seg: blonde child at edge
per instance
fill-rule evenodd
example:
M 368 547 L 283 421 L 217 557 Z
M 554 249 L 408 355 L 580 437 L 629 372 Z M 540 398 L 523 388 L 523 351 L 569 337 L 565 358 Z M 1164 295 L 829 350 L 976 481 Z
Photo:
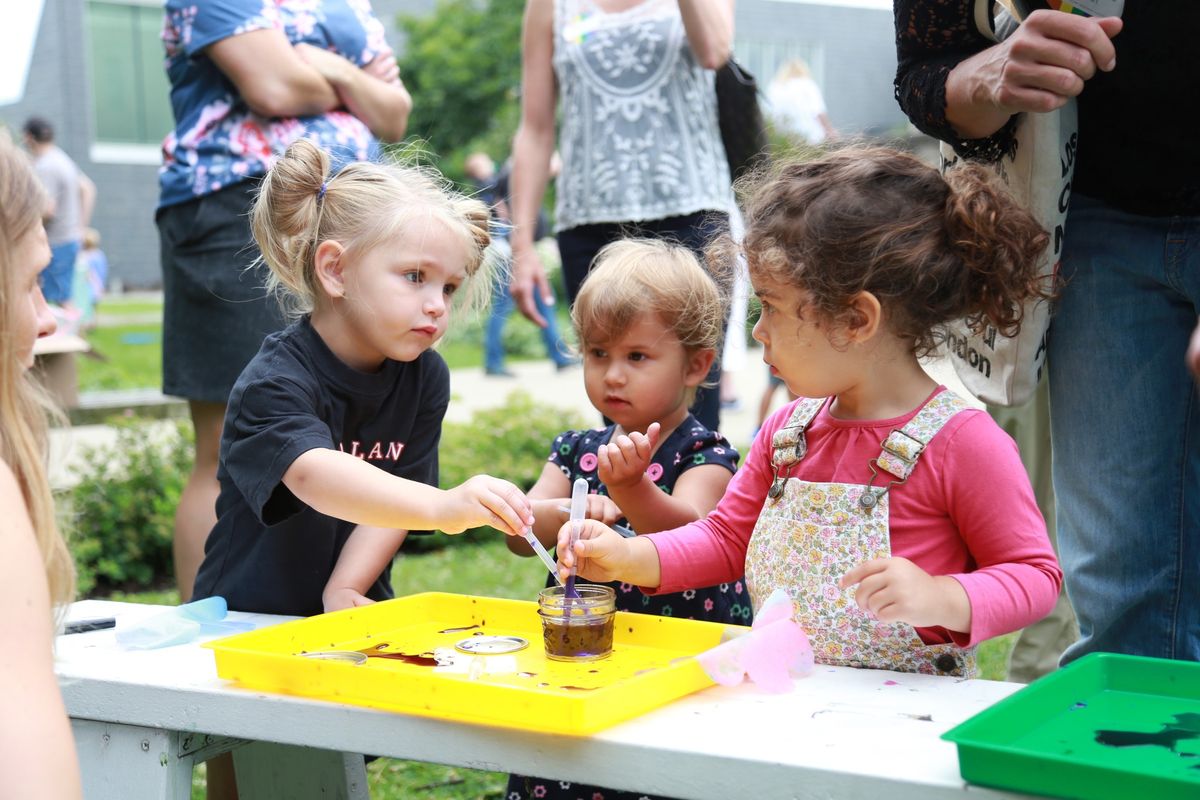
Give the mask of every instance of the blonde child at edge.
M 391 598 L 390 563 L 408 531 L 439 528 L 451 534 L 486 524 L 513 535 L 533 522 L 529 504 L 514 484 L 479 475 L 450 490 L 437 489 L 437 446 L 449 396 L 449 370 L 432 346 L 446 331 L 454 296 L 467 285 L 485 294 L 489 286 L 482 259 L 488 240 L 488 210 L 479 202 L 451 193 L 424 171 L 365 162 L 352 163 L 330 176 L 328 155 L 307 140 L 297 140 L 265 177 L 252 212 L 252 232 L 271 271 L 271 283 L 302 315 L 290 327 L 267 338 L 232 390 L 220 450 L 218 520 L 208 539 L 194 597 L 224 596 L 232 609 L 306 616 Z
M 54 332 L 56 323 L 40 289 L 39 274 L 50 262 L 50 250 L 41 218 L 48 199 L 24 156 L 0 132 L 0 416 L 0 562 L 0 637 L 5 649 L 0 668 L 0 798 L 80 798 L 81 784 L 73 737 L 53 670 L 54 609 L 72 601 L 74 576 L 71 559 L 57 525 L 46 470 L 46 411 L 49 401 L 29 377 L 35 340 Z
M 621 240 L 602 248 L 572 307 L 572 318 L 580 344 L 586 393 L 593 406 L 613 423 L 604 428 L 566 431 L 555 439 L 544 470 L 529 494 L 536 515 L 535 532 L 543 543 L 552 547 L 564 521 L 574 480 L 581 477 L 589 483 L 588 516 L 604 523 L 627 525 L 639 534 L 673 528 L 705 517 L 718 504 L 736 468 L 738 453 L 723 436 L 706 428 L 688 411 L 697 389 L 705 380 L 719 344 L 724 317 L 722 292 L 688 248 L 658 240 Z M 627 583 L 612 582 L 618 610 L 739 624 L 750 624 L 750 601 L 740 574 L 692 590 L 649 596 Z M 507 800 L 573 800 L 578 797 L 639 798 L 643 795 L 513 774 L 504 795 Z M 527 542 L 509 536 L 509 549 L 522 555 L 532 555 Z
M 764 346 L 764 359 L 799 398 L 769 418 L 715 511 L 700 522 L 651 536 L 626 539 L 590 520 L 573 554 L 566 554 L 567 528 L 558 533 L 562 570 L 577 560 L 580 574 L 592 580 L 622 580 L 663 593 L 716 583 L 744 571 L 755 608 L 778 587 L 788 590 L 820 663 L 964 676 L 976 673 L 974 650 L 980 641 L 1029 625 L 1053 608 L 1062 577 L 1015 445 L 983 411 L 972 408 L 927 376 L 918 360 L 938 344 L 945 324 L 961 318 L 990 322 L 1009 335 L 1019 326 L 1019 302 L 1047 294 L 1036 267 L 1047 235 L 976 166 L 960 167 L 944 177 L 912 156 L 885 149 L 841 150 L 813 162 L 783 165 L 756 188 L 749 200 L 744 250 L 763 312 L 753 334 Z

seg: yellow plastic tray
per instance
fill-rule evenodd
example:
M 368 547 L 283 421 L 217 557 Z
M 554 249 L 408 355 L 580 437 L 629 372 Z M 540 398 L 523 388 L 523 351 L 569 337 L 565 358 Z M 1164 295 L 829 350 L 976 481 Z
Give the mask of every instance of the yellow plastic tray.
M 426 593 L 299 620 L 206 643 L 214 651 L 218 676 L 254 689 L 362 705 L 379 709 L 474 723 L 585 736 L 713 684 L 692 656 L 718 644 L 729 625 L 621 612 L 616 613 L 613 654 L 605 659 L 579 663 L 549 661 L 545 656 L 536 603 L 441 593 Z M 476 633 L 525 637 L 530 646 L 509 655 L 457 655 L 454 667 L 432 667 L 427 657 L 438 648 L 449 648 Z M 369 657 L 363 665 L 307 658 L 302 654 L 320 651 L 360 651 L 387 643 L 386 651 L 410 654 L 412 662 Z

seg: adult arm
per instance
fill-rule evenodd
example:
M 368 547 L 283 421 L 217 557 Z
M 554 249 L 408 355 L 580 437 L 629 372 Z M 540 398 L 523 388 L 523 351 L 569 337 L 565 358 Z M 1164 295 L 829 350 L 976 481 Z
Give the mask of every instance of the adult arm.
M 234 85 L 251 110 L 258 115 L 270 118 L 307 116 L 321 114 L 340 107 L 342 101 L 333 85 L 314 67 L 306 63 L 281 30 L 274 29 L 259 29 L 223 38 L 210 44 L 204 52 Z
M 91 218 L 94 210 L 97 191 L 95 184 L 87 175 L 80 171 L 78 175 L 81 214 L 80 219 L 80 229 L 85 229 L 90 226 Z
M 537 292 L 549 305 L 553 296 L 544 268 L 534 246 L 534 235 L 538 213 L 543 201 L 555 144 L 555 111 L 557 92 L 552 62 L 553 52 L 553 0 L 527 0 L 523 22 L 521 120 L 514 139 L 511 184 L 511 211 L 513 228 L 510 239 L 513 252 L 511 292 L 521 313 L 539 326 L 545 327 L 548 323 L 538 310 L 535 298 Z
M 81 798 L 81 785 L 73 738 L 53 670 L 52 614 L 44 568 L 20 489 L 10 467 L 0 460 L 0 516 L 6 521 L 0 530 L 0 639 L 5 643 L 0 658 L 0 773 L 4 778 L 0 796 L 19 798 Z
M 398 69 L 388 69 L 387 60 L 394 68 L 395 62 L 390 52 L 381 55 L 363 69 L 336 53 L 306 44 L 298 44 L 295 48 L 300 57 L 319 72 L 322 77 L 333 87 L 347 110 L 363 122 L 374 135 L 385 142 L 400 141 L 404 136 L 412 104 L 411 98 L 398 76 Z M 373 71 L 390 77 L 377 77 Z
M 1013 146 L 1014 113 L 1021 111 L 1044 111 L 1062 104 L 1072 87 L 1081 89 L 1083 80 L 1093 74 L 1097 64 L 1110 68 L 1111 45 L 1097 40 L 1098 30 L 1106 41 L 1120 29 L 1120 20 L 1096 20 L 1050 11 L 1035 12 L 1003 44 L 996 44 L 977 30 L 972 2 L 932 3 L 927 0 L 898 0 L 894 5 L 898 65 L 894 91 L 900 106 L 918 129 L 952 145 L 964 157 L 995 159 Z
M 329 612 L 374 603 L 365 594 L 388 566 L 407 536 L 407 530 L 360 526 L 351 533 L 341 551 L 331 575 L 323 591 L 323 606 L 325 612 Z
M 690 47 L 698 63 L 706 69 L 718 69 L 728 61 L 732 53 L 734 26 L 734 0 L 677 0 Z

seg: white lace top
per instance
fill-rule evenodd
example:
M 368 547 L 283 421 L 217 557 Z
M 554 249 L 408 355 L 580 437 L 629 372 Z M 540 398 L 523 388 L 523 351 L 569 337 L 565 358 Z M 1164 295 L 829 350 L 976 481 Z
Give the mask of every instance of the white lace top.
M 589 0 L 555 0 L 554 64 L 560 95 L 559 147 L 563 164 L 557 183 L 556 224 L 558 231 L 591 223 L 653 220 L 708 210 L 727 211 L 733 206 L 729 172 L 717 122 L 714 73 L 699 66 L 690 50 L 676 0 L 646 0 L 626 11 L 608 14 Z

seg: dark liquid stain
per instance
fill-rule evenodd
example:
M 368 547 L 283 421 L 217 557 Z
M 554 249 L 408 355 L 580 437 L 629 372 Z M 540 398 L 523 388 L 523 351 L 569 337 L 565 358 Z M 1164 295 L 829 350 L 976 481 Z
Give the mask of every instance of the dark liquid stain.
M 559 688 L 570 691 L 577 691 L 586 692 L 595 691 L 597 687 L 583 687 L 571 685 L 564 685 Z
M 1200 714 L 1187 713 L 1173 716 L 1175 723 L 1165 723 L 1158 732 L 1145 732 L 1114 730 L 1096 730 L 1095 742 L 1113 747 L 1154 746 L 1164 747 L 1171 752 L 1177 752 L 1176 747 L 1181 740 L 1200 739 Z M 1191 758 L 1196 757 L 1196 753 L 1176 753 L 1182 757 Z
M 481 636 L 485 635 L 483 631 L 481 630 L 482 631 L 477 631 L 471 634 L 473 636 Z
M 536 673 L 524 672 L 519 672 L 517 677 L 524 678 L 529 678 L 536 677 Z
M 589 673 L 592 674 L 596 674 L 600 671 L 598 670 L 592 669 L 594 670 L 589 670 Z
M 564 624 L 559 620 L 543 619 L 544 645 L 547 655 L 575 659 L 600 658 L 611 652 L 613 637 L 613 617 L 609 616 L 600 623 L 591 622 Z
M 481 625 L 471 625 L 469 626 L 455 627 L 444 629 L 437 632 L 440 634 L 459 633 L 479 628 Z
M 419 666 L 433 667 L 439 665 L 432 653 L 412 654 L 393 652 L 381 652 L 390 645 L 386 642 L 356 651 L 366 655 L 370 658 L 380 658 L 399 661 Z

